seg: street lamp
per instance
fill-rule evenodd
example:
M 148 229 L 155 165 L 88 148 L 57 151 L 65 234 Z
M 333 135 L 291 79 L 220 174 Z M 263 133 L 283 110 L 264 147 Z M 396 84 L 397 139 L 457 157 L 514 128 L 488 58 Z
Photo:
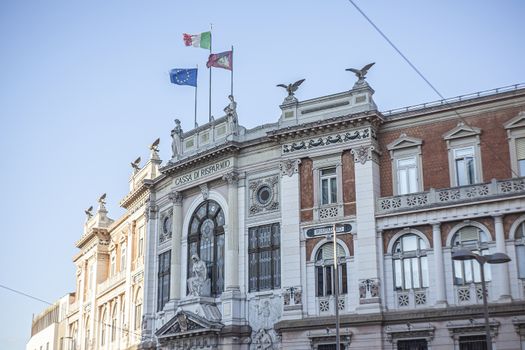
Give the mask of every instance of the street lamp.
M 340 337 L 339 302 L 339 275 L 338 268 L 337 245 L 337 228 L 344 225 L 338 224 L 333 224 L 333 266 L 334 276 L 332 280 L 334 281 L 334 292 L 335 302 L 334 300 L 335 307 L 336 329 L 336 349 L 340 350 Z
M 479 263 L 480 267 L 481 278 L 482 288 L 482 295 L 484 312 L 485 326 L 485 332 L 487 348 L 488 350 L 492 350 L 492 345 L 490 331 L 488 308 L 487 299 L 487 293 L 484 272 L 484 263 L 495 264 L 500 264 L 509 262 L 511 260 L 509 256 L 503 253 L 497 253 L 486 255 L 480 255 L 473 252 L 465 249 L 461 249 L 453 252 L 452 257 L 453 260 L 463 261 L 468 260 L 475 260 Z

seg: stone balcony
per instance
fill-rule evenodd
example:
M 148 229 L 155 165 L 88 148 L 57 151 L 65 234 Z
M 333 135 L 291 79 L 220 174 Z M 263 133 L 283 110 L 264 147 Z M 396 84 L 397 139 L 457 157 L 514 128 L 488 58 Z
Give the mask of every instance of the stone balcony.
M 432 189 L 429 191 L 380 198 L 376 201 L 377 211 L 377 215 L 383 215 L 420 210 L 466 203 L 474 201 L 478 201 L 493 200 L 501 198 L 515 197 L 525 195 L 525 177 L 503 180 L 496 180 L 494 179 L 490 182 L 464 186 L 441 189 Z
M 123 270 L 114 275 L 110 277 L 104 281 L 98 284 L 97 293 L 99 295 L 114 287 L 125 280 L 126 274 L 126 270 Z

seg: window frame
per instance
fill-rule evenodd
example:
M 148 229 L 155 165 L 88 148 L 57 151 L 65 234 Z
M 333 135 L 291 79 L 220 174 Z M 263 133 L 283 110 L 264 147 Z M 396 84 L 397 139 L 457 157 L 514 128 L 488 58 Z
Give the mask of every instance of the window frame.
M 509 151 L 512 174 L 511 176 L 515 178 L 517 174 L 520 177 L 525 176 L 525 174 L 521 174 L 520 169 L 520 160 L 518 156 L 518 147 L 517 140 L 525 138 L 525 111 L 520 111 L 517 116 L 508 121 L 503 125 L 507 132 L 507 137 L 509 145 Z
M 465 225 L 455 231 L 451 238 L 450 244 L 452 253 L 457 249 L 467 249 L 479 255 L 485 255 L 490 253 L 489 244 L 491 241 L 491 235 L 484 230 L 484 229 L 474 225 Z M 482 268 L 478 262 L 473 260 L 466 260 L 460 261 L 456 260 L 452 260 L 452 270 L 453 284 L 456 286 L 467 286 L 473 283 L 476 284 L 481 282 L 481 268 Z M 457 244 L 458 235 L 462 234 L 462 230 L 471 227 L 477 230 L 478 238 L 476 241 L 472 240 L 464 240 L 459 237 L 462 240 Z M 490 264 L 483 264 L 485 279 L 486 283 L 492 281 L 492 276 Z M 485 234 L 485 238 L 481 236 Z
M 408 136 L 404 133 L 399 136 L 400 137 L 386 146 L 390 153 L 392 172 L 392 185 L 393 195 L 402 195 L 420 192 L 424 190 L 423 168 L 422 163 L 422 147 L 423 141 L 420 139 Z M 404 193 L 400 190 L 400 180 L 399 167 L 398 162 L 401 160 L 408 159 L 410 158 L 414 158 L 416 171 L 415 170 L 416 179 L 415 190 Z
M 248 288 L 249 292 L 257 292 L 277 289 L 281 287 L 281 234 L 280 223 L 272 223 L 248 228 Z M 260 254 L 265 252 L 269 252 L 271 257 L 269 282 L 269 287 L 261 287 L 262 267 Z M 270 245 L 260 247 L 259 232 L 266 228 L 270 229 L 269 236 Z M 257 236 L 257 241 L 255 245 L 252 245 L 251 236 L 256 229 L 258 232 L 254 234 Z M 252 256 L 255 256 L 256 262 L 255 270 L 252 265 Z M 252 285 L 252 279 L 255 279 L 255 286 Z
M 429 271 L 428 252 L 430 248 L 427 242 L 419 235 L 413 232 L 406 232 L 396 238 L 392 246 L 392 261 L 393 283 L 394 290 L 399 291 L 420 290 L 429 288 Z M 415 237 L 417 246 L 416 250 L 405 250 L 403 247 L 403 243 L 405 239 L 412 236 Z M 406 261 L 409 261 L 410 277 L 410 287 L 407 288 Z M 413 259 L 416 259 L 417 268 L 418 270 L 416 275 L 414 272 L 414 268 Z M 423 266 L 423 257 L 426 261 L 426 278 L 425 278 Z M 402 249 L 400 252 L 396 252 L 397 245 L 401 245 Z M 416 287 L 414 282 L 416 276 L 419 281 Z M 398 274 L 400 279 L 401 287 L 398 283 Z M 426 247 L 424 248 L 421 247 L 422 242 Z M 398 270 L 397 261 L 399 261 L 399 273 Z
M 165 305 L 169 301 L 170 293 L 170 287 L 171 265 L 171 249 L 163 252 L 158 255 L 157 293 L 157 311 L 162 311 Z
M 316 297 L 324 297 L 333 296 L 335 291 L 333 260 L 333 242 L 328 241 L 322 244 L 316 251 L 314 261 L 315 287 L 315 293 Z M 348 286 L 349 282 L 347 266 L 347 260 L 348 256 L 344 248 L 340 242 L 337 242 L 338 249 L 337 250 L 342 253 L 340 256 L 338 252 L 338 272 L 339 294 L 340 296 L 348 294 Z M 328 247 L 332 253 L 330 259 L 319 259 L 319 255 L 322 255 L 323 247 Z M 320 287 L 322 284 L 322 293 Z M 320 274 L 323 277 L 320 279 Z
M 337 166 L 319 169 L 319 180 L 320 188 L 319 186 L 320 198 L 319 206 L 330 206 L 339 203 L 338 192 L 338 187 Z M 326 189 L 326 203 L 325 200 L 325 183 L 327 184 Z M 333 173 L 322 174 L 324 172 L 333 171 Z M 334 194 L 333 187 L 335 184 L 335 192 Z
M 211 296 L 215 297 L 220 296 L 225 289 L 225 235 L 226 215 L 224 210 L 218 202 L 209 199 L 200 203 L 193 212 L 189 221 L 187 240 L 187 277 L 192 275 L 193 262 L 191 258 L 194 253 L 198 254 L 199 258 L 205 262 L 211 287 Z M 206 261 L 201 253 L 202 243 L 201 238 L 202 234 L 201 230 L 202 226 L 208 220 L 213 221 L 213 241 L 211 244 L 211 261 Z M 199 210 L 206 205 L 206 214 L 199 218 Z M 216 205 L 217 209 L 210 217 L 210 205 Z M 192 233 L 192 226 L 195 220 L 197 220 L 197 229 Z M 219 221 L 219 215 L 222 215 L 222 225 Z M 192 246 L 195 251 L 192 251 Z
M 463 122 L 459 122 L 457 126 L 443 135 L 443 139 L 446 141 L 448 152 L 450 186 L 455 187 L 461 186 L 458 180 L 458 169 L 456 163 L 456 152 L 461 149 L 472 147 L 473 152 L 473 167 L 474 175 L 473 182 L 469 184 L 465 184 L 465 186 L 476 184 L 483 181 L 482 161 L 480 143 L 480 139 L 481 129 L 473 126 L 466 126 Z

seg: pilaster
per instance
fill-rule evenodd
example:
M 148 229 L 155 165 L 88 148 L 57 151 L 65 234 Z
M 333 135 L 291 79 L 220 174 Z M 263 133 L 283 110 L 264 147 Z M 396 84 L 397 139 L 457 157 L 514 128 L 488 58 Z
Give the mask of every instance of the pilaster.
M 377 312 L 381 310 L 381 287 L 379 259 L 378 258 L 380 252 L 376 242 L 375 202 L 379 195 L 379 167 L 374 145 L 364 145 L 350 151 L 354 154 L 355 169 L 356 207 L 356 213 L 357 233 L 358 239 L 355 246 L 357 269 L 357 276 L 359 284 L 359 305 L 356 310 L 360 313 Z
M 509 274 L 508 263 L 504 263 L 502 264 L 494 264 L 491 266 L 494 272 L 493 275 L 496 283 L 498 295 L 498 300 L 502 302 L 511 302 L 510 283 Z M 496 244 L 496 252 L 506 254 L 506 250 L 503 223 L 502 216 L 494 216 L 494 220 Z
M 442 247 L 441 236 L 440 223 L 433 223 L 432 227 L 433 249 L 434 255 L 435 279 L 436 287 L 436 298 L 435 307 L 447 307 L 445 280 L 445 276 L 443 257 L 443 251 Z
M 173 191 L 169 194 L 169 198 L 173 205 L 172 226 L 171 257 L 170 300 L 179 300 L 181 297 L 181 290 L 180 286 L 181 280 L 181 251 L 182 229 L 182 202 L 183 198 L 181 193 L 177 191 Z

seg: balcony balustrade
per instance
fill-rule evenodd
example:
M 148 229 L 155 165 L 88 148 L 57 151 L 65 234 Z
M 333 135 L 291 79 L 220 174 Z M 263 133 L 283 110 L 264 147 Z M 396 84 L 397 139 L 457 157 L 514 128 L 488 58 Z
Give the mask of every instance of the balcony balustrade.
M 494 179 L 490 182 L 443 189 L 432 189 L 429 191 L 379 198 L 377 202 L 377 215 L 403 212 L 450 205 L 476 201 L 494 199 L 500 197 L 511 197 L 525 194 L 525 177 L 504 180 L 496 180 Z

